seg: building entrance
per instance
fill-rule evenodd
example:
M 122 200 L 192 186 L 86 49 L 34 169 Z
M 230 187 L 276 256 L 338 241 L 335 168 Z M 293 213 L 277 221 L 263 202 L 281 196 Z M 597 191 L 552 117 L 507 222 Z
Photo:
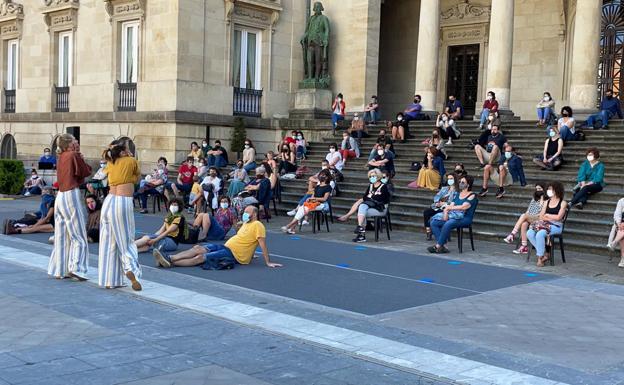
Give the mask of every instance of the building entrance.
M 479 59 L 479 44 L 472 44 L 470 45 L 449 46 L 446 96 L 452 94 L 464 105 L 465 116 L 474 115 L 475 111 L 478 89 Z

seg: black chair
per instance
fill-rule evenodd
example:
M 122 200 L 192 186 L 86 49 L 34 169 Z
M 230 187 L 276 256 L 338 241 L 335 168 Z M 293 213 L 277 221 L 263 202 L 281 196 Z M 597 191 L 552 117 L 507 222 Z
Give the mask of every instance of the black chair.
M 162 212 L 161 205 L 161 201 L 163 205 L 163 208 L 166 208 L 166 199 L 163 193 L 158 193 L 156 194 L 149 194 L 148 196 L 148 200 L 151 196 L 152 202 L 152 209 L 153 213 L 156 213 L 156 207 L 158 207 L 158 212 Z
M 315 210 L 308 213 L 312 215 L 312 225 L 313 233 L 320 232 L 322 223 L 325 223 L 327 232 L 330 233 L 329 224 L 332 216 L 331 213 L 331 199 L 326 202 L 328 206 L 328 210 Z M 302 224 L 300 221 L 299 226 L 299 232 L 301 232 Z
M 475 251 L 473 233 L 472 225 L 475 212 L 479 202 L 477 198 L 474 198 L 475 202 L 471 208 L 466 214 L 463 221 L 462 220 L 462 225 L 457 227 L 458 247 L 460 253 L 464 252 L 463 251 L 463 239 L 464 229 L 468 229 L 468 233 L 470 238 L 471 247 L 472 251 Z
M 375 242 L 379 242 L 379 235 L 380 231 L 383 231 L 383 227 L 385 227 L 386 232 L 388 240 L 390 240 L 390 227 L 389 204 L 387 204 L 383 212 L 378 215 L 372 216 L 367 216 L 367 218 L 373 219 L 373 223 L 375 234 Z
M 563 236 L 565 228 L 565 224 L 567 220 L 570 209 L 570 206 L 568 206 L 562 220 L 562 230 L 560 234 L 553 235 L 549 234 L 547 237 L 547 244 L 550 244 L 550 252 L 549 261 L 551 266 L 555 266 L 554 259 L 555 245 L 555 240 L 559 240 L 559 247 L 561 254 L 562 263 L 566 263 L 564 247 L 564 243 Z M 530 262 L 531 252 L 535 247 L 531 244 L 528 251 L 526 262 Z

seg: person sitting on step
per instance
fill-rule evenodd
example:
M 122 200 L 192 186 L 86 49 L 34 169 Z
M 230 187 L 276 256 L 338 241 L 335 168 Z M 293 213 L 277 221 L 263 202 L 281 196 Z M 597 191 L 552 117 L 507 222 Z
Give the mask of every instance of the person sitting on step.
M 486 127 L 486 123 L 489 118 L 489 114 L 495 114 L 495 116 L 498 116 L 498 111 L 499 105 L 494 92 L 490 90 L 487 94 L 486 99 L 483 104 L 483 107 L 480 116 L 480 120 L 479 129 L 483 129 Z
M 42 192 L 42 188 L 45 184 L 43 178 L 39 177 L 36 169 L 31 169 L 31 177 L 26 180 L 23 185 L 23 196 L 40 195 Z
M 287 144 L 282 145 L 280 153 L 278 157 L 279 161 L 278 173 L 281 175 L 295 173 L 297 168 L 294 158 L 294 154 Z
M 392 136 L 393 141 L 399 141 L 402 143 L 406 142 L 405 138 L 408 136 L 409 130 L 409 121 L 405 117 L 405 116 L 401 111 L 397 115 L 396 121 L 387 123 L 391 130 Z
M 232 197 L 236 196 L 243 190 L 245 186 L 249 181 L 248 173 L 243 166 L 243 161 L 239 159 L 236 164 L 236 167 L 230 172 L 229 176 L 230 178 L 228 187 L 227 196 Z
M 577 177 L 577 185 L 573 188 L 574 195 L 569 205 L 581 210 L 587 202 L 589 196 L 598 193 L 603 190 L 605 184 L 604 179 L 604 163 L 600 161 L 600 153 L 598 149 L 593 147 L 586 150 L 586 159 L 580 166 Z
M 491 132 L 487 139 L 485 146 L 477 143 L 474 147 L 475 152 L 480 164 L 480 168 L 484 168 L 486 164 L 495 165 L 499 160 L 503 146 L 508 140 L 500 130 L 500 126 L 492 125 Z
M 340 152 L 344 164 L 346 164 L 349 159 L 360 158 L 360 151 L 358 142 L 346 131 L 343 133 Z
M 553 126 L 549 131 L 549 138 L 544 142 L 543 154 L 537 155 L 533 160 L 534 163 L 543 170 L 553 171 L 559 169 L 563 161 L 562 152 L 563 152 L 564 142 L 559 133 L 558 128 Z
M 362 120 L 357 112 L 355 112 L 351 125 L 347 131 L 351 136 L 356 139 L 359 144 L 362 138 L 368 138 L 369 136 L 366 125 L 363 119 Z
M 535 190 L 532 198 L 525 213 L 521 214 L 511 232 L 507 237 L 503 239 L 505 243 L 512 244 L 515 242 L 519 232 L 520 232 L 521 242 L 519 247 L 512 252 L 515 254 L 528 254 L 528 242 L 527 233 L 530 224 L 538 220 L 543 206 L 547 199 L 545 193 L 546 185 L 542 182 L 537 182 L 535 185 Z
M 456 121 L 464 118 L 464 111 L 463 107 L 461 103 L 453 94 L 449 94 L 447 103 L 445 107 L 444 112 L 448 114 L 450 118 Z
M 277 149 L 278 153 L 283 153 L 284 146 L 288 147 L 289 151 L 288 154 L 289 156 L 287 160 L 291 163 L 295 164 L 296 158 L 296 146 L 297 136 L 298 130 L 292 130 L 290 134 L 285 136 L 282 141 L 278 144 Z
M 364 109 L 364 116 L 363 118 L 366 124 L 376 124 L 378 119 L 380 115 L 379 110 L 379 104 L 376 95 L 372 95 L 369 103 Z
M 575 125 L 575 120 L 573 116 L 573 109 L 569 106 L 564 106 L 561 110 L 561 116 L 558 120 L 557 125 L 560 135 L 564 142 L 577 140 L 577 137 Z
M 396 153 L 393 145 L 393 141 L 392 136 L 387 134 L 386 130 L 382 128 L 381 130 L 380 128 L 379 134 L 377 138 L 377 143 L 383 143 L 385 149 L 391 151 L 395 156 L 396 158 Z
M 344 166 L 344 161 L 341 155 L 335 142 L 329 145 L 329 151 L 326 156 L 325 159 L 328 161 L 330 169 L 335 169 L 341 172 Z
M 528 240 L 536 248 L 537 262 L 537 267 L 543 267 L 550 257 L 546 252 L 546 242 L 548 237 L 554 235 L 561 234 L 563 226 L 563 222 L 568 205 L 564 199 L 564 186 L 559 182 L 550 182 L 547 187 L 546 194 L 548 199 L 543 206 L 538 219 L 539 220 L 532 223 L 527 233 Z
M 624 115 L 622 112 L 620 99 L 613 96 L 613 89 L 606 89 L 605 96 L 601 102 L 599 108 L 600 112 L 596 114 L 591 115 L 588 117 L 584 128 L 588 128 L 593 129 L 597 121 L 601 121 L 601 129 L 608 129 L 608 121 L 616 115 L 619 119 L 623 119 Z
M 448 158 L 445 148 L 445 143 L 442 139 L 440 132 L 436 129 L 434 129 L 430 137 L 426 139 L 420 144 L 426 144 L 425 151 L 426 152 L 428 148 L 432 146 L 437 149 L 441 157 L 445 160 Z
M 616 208 L 613 215 L 614 221 L 608 240 L 607 247 L 611 252 L 615 252 L 616 247 L 620 246 L 620 253 L 621 259 L 617 266 L 624 269 L 624 198 L 621 198 L 617 203 Z
M 540 127 L 545 126 L 549 120 L 552 113 L 553 113 L 555 106 L 555 102 L 552 98 L 550 92 L 544 92 L 542 97 L 536 106 L 537 110 L 537 114 L 538 120 L 537 126 Z
M 368 162 L 368 166 L 369 170 L 378 169 L 382 171 L 387 171 L 392 177 L 395 175 L 394 158 L 394 154 L 391 152 L 383 148 L 382 144 L 377 144 L 377 152 L 374 156 L 373 159 Z
M 297 207 L 293 220 L 281 229 L 284 233 L 292 234 L 296 234 L 296 229 L 300 222 L 305 219 L 307 223 L 307 214 L 312 211 L 322 211 L 327 209 L 327 201 L 331 198 L 332 188 L 329 182 L 330 177 L 327 172 L 319 174 L 318 178 L 319 182 L 312 192 L 313 194 L 307 198 L 304 202 Z
M 498 189 L 495 197 L 499 199 L 503 197 L 505 193 L 505 186 L 510 186 L 516 181 L 520 182 L 521 186 L 526 186 L 526 181 L 522 163 L 522 158 L 518 156 L 513 146 L 506 142 L 503 147 L 504 151 L 503 155 L 499 159 L 497 166 L 489 164 L 484 167 L 483 172 L 483 186 L 479 193 L 479 196 L 483 197 L 488 194 L 488 183 L 490 179 L 497 184 Z
M 423 211 L 424 226 L 427 240 L 432 241 L 432 233 L 430 223 L 431 218 L 438 212 L 442 212 L 445 207 L 453 202 L 457 193 L 458 186 L 457 185 L 457 180 L 461 177 L 453 173 L 449 173 L 446 177 L 446 185 L 439 190 L 434 197 L 431 206 Z
M 442 176 L 447 171 L 445 171 L 443 158 L 435 147 L 431 146 L 426 150 L 426 154 L 421 168 L 419 172 L 417 180 L 410 183 L 407 187 L 416 189 L 421 188 L 426 188 L 433 191 L 439 189 Z
M 441 136 L 445 140 L 449 140 L 445 143 L 448 145 L 453 145 L 452 139 L 459 139 L 461 133 L 457 127 L 454 119 L 451 118 L 448 113 L 444 112 L 439 114 L 436 121 L 436 126 Z

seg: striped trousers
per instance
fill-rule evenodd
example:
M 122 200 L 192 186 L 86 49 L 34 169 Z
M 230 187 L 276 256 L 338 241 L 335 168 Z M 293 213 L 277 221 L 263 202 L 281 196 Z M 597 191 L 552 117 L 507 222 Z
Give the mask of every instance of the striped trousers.
M 133 206 L 133 198 L 108 194 L 104 201 L 101 212 L 99 251 L 99 285 L 105 287 L 117 287 L 124 286 L 125 273 L 131 270 L 137 279 L 141 276 L 141 270 L 138 259 L 138 250 L 134 243 L 135 233 L 135 226 Z
M 54 232 L 54 247 L 50 259 L 48 267 L 48 274 L 57 277 L 67 277 L 70 272 L 86 278 L 88 267 L 88 257 L 89 253 L 88 246 L 86 228 L 86 215 L 80 190 L 76 188 L 70 191 L 58 192 L 55 202 L 54 211 L 54 219 L 55 223 Z

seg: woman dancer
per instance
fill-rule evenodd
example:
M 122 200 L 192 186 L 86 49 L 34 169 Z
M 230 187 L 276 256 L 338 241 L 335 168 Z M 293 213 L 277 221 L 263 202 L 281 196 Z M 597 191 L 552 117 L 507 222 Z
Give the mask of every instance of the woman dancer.
M 103 204 L 100 225 L 99 266 L 99 285 L 108 288 L 124 286 L 124 275 L 130 280 L 133 290 L 139 291 L 143 288 L 138 280 L 141 275 L 141 270 L 138 260 L 138 251 L 134 242 L 135 230 L 133 207 L 133 201 L 134 185 L 138 182 L 140 175 L 138 163 L 132 156 L 128 149 L 125 141 L 116 140 L 111 143 L 108 150 L 104 152 L 103 157 L 108 163 L 106 168 L 110 190 Z
M 91 173 L 91 169 L 85 162 L 80 151 L 80 146 L 74 137 L 69 134 L 62 134 L 57 140 L 58 155 L 57 166 L 57 177 L 59 188 L 55 202 L 54 211 L 55 232 L 54 237 L 55 241 L 48 267 L 48 274 L 58 279 L 67 278 L 73 278 L 83 281 L 87 279 L 88 261 L 88 246 L 85 220 L 86 216 L 83 201 L 79 187 Z

